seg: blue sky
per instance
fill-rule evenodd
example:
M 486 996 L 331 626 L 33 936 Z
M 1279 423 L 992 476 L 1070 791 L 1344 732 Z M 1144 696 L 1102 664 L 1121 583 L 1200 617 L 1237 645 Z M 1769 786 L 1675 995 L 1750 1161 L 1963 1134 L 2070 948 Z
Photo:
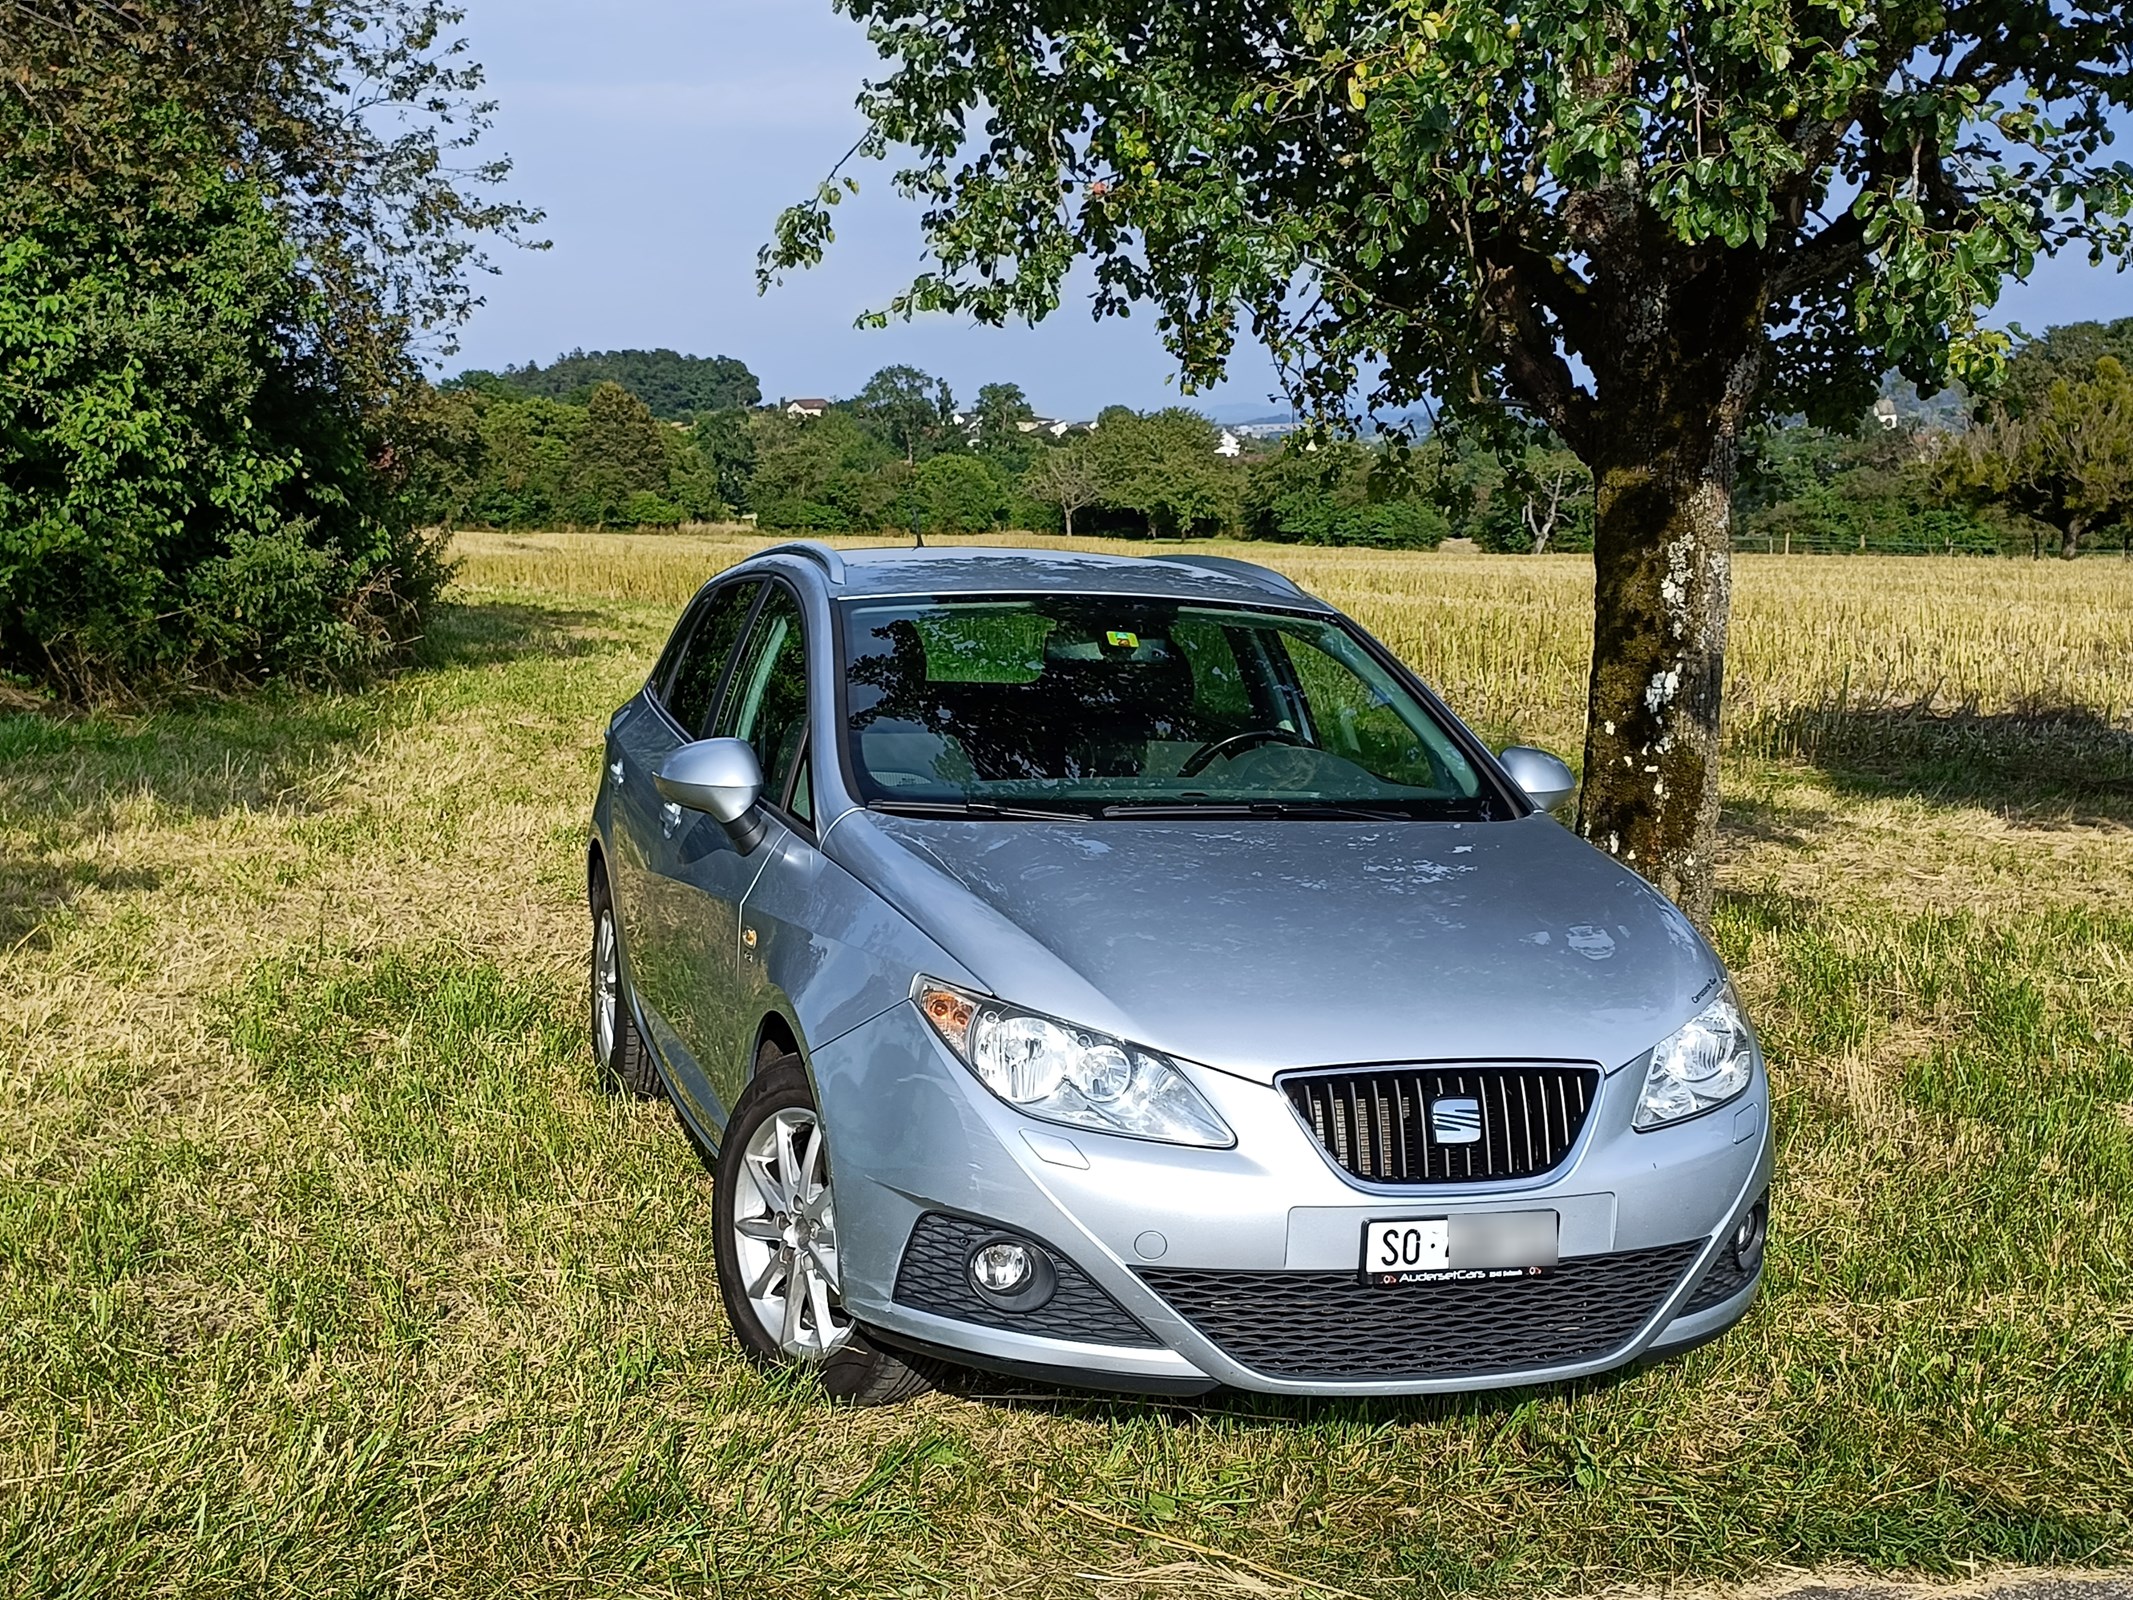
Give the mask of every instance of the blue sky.
M 550 359 L 567 348 L 663 347 L 742 358 L 761 378 L 767 396 L 850 395 L 881 365 L 906 361 L 946 378 L 964 400 L 988 380 L 1019 381 L 1041 412 L 1083 417 L 1112 402 L 1147 407 L 1174 400 L 1173 370 L 1146 315 L 1094 324 L 1073 298 L 1042 327 L 995 330 L 939 316 L 874 332 L 853 329 L 857 314 L 884 304 L 921 265 L 916 209 L 890 194 L 881 169 L 860 169 L 863 195 L 839 208 L 839 237 L 823 266 L 758 299 L 753 276 L 756 252 L 780 207 L 806 194 L 862 130 L 852 97 L 877 62 L 857 25 L 815 0 L 466 0 L 466 31 L 500 106 L 492 148 L 515 158 L 514 195 L 547 211 L 548 253 L 505 252 L 452 368 Z M 2054 322 L 2133 314 L 2133 278 L 2067 259 L 2044 264 L 2030 284 L 2009 288 L 2001 315 L 2034 330 Z M 1265 410 L 1276 384 L 1264 354 L 1240 351 L 1228 385 L 1193 402 L 1227 417 Z

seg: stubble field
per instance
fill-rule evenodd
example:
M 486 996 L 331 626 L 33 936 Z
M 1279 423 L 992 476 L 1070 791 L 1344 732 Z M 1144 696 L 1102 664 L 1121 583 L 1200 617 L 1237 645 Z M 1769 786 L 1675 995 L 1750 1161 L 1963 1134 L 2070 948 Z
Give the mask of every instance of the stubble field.
M 1032 1392 L 977 1378 L 893 1411 L 851 1413 L 748 1367 L 728 1342 L 712 1281 L 708 1176 L 666 1110 L 603 1097 L 582 1044 L 582 832 L 605 714 L 635 688 L 685 595 L 760 539 L 706 535 L 465 535 L 459 586 L 415 669 L 379 689 L 76 720 L 0 717 L 0 1591 L 24 1594 L 1416 1595 L 1520 1595 L 1715 1582 L 1808 1565 L 1965 1574 L 1980 1566 L 2133 1562 L 2133 573 L 2121 564 L 1745 557 L 1738 563 L 1719 940 L 1762 1030 L 1775 1081 L 1780 1167 L 1769 1293 L 1734 1336 L 1676 1362 L 1574 1387 L 1445 1401 L 1304 1404 L 1222 1396 L 1186 1406 Z M 1244 548 L 1359 616 L 1488 737 L 1576 750 L 1589 611 L 1584 561 Z

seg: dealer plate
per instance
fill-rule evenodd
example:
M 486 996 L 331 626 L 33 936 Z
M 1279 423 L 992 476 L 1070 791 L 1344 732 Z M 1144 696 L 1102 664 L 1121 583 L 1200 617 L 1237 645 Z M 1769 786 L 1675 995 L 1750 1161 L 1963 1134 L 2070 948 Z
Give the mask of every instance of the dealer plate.
M 1380 1286 L 1541 1276 L 1559 1264 L 1560 1217 L 1556 1211 L 1548 1210 L 1500 1213 L 1471 1213 L 1436 1217 L 1370 1221 L 1364 1224 L 1360 1276 L 1363 1283 Z

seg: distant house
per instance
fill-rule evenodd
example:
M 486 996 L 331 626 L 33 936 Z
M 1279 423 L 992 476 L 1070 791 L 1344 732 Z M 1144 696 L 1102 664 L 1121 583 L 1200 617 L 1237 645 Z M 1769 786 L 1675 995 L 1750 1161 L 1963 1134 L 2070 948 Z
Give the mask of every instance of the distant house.
M 795 398 L 787 401 L 783 408 L 786 415 L 797 418 L 818 418 L 826 414 L 831 402 L 821 398 Z
M 1891 398 L 1885 396 L 1876 400 L 1872 408 L 1873 414 L 1882 429 L 1886 431 L 1893 431 L 1898 427 L 1900 419 L 1897 406 Z
M 1239 455 L 1241 448 L 1241 443 L 1237 435 L 1228 429 L 1224 429 L 1220 432 L 1215 454 L 1227 458 L 1233 458 Z

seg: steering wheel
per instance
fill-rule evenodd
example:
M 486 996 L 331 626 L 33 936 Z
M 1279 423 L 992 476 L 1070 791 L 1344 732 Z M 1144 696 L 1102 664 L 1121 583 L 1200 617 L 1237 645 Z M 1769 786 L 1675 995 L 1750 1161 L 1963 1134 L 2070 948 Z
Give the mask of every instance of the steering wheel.
M 1248 730 L 1204 744 L 1189 757 L 1179 769 L 1179 777 L 1193 777 L 1202 772 L 1216 759 L 1235 755 L 1264 744 L 1277 743 L 1306 748 L 1306 742 L 1295 733 L 1285 728 L 1271 727 Z

